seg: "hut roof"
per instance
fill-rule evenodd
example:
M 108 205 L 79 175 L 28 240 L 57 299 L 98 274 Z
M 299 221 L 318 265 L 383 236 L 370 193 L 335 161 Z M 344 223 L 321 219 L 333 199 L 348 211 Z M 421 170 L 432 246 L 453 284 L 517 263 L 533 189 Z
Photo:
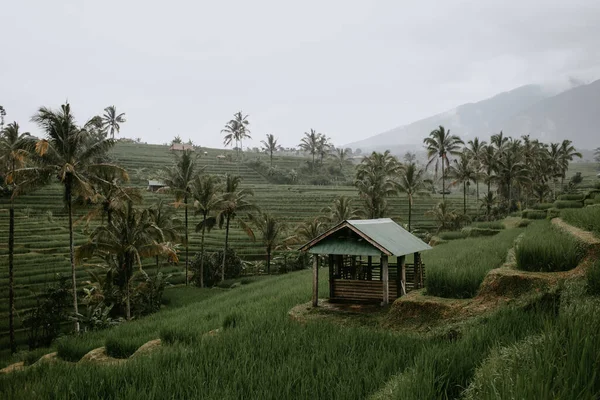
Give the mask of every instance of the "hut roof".
M 315 254 L 365 255 L 378 256 L 384 254 L 390 256 L 400 256 L 431 249 L 430 246 L 406 230 L 389 218 L 361 220 L 345 220 L 302 246 L 300 250 Z
M 148 186 L 159 186 L 163 187 L 166 185 L 162 182 L 157 180 L 148 180 Z

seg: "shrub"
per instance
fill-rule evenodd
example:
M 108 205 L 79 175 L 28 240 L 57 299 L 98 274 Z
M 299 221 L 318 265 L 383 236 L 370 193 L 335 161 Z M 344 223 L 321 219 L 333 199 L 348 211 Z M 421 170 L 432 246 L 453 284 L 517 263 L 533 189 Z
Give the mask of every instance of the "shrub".
M 502 222 L 498 221 L 491 221 L 489 222 L 485 221 L 483 222 L 476 222 L 471 225 L 472 227 L 477 228 L 487 229 L 500 230 L 505 229 L 505 226 Z
M 563 200 L 557 200 L 554 204 L 555 208 L 561 209 L 574 208 L 582 208 L 584 204 L 583 205 L 583 201 Z
M 587 283 L 587 289 L 589 294 L 596 295 L 600 295 L 600 260 L 596 260 L 588 269 L 586 273 Z
M 581 209 L 571 209 L 563 210 L 561 213 L 562 218 L 567 222 L 584 230 L 592 232 L 599 236 L 600 236 L 600 207 L 596 206 L 591 206 Z
M 131 356 L 139 347 L 145 343 L 145 340 L 142 340 L 138 337 L 133 337 L 126 335 L 121 335 L 119 336 L 108 337 L 105 342 L 105 346 L 107 355 L 116 358 L 127 358 Z
M 528 227 L 523 238 L 516 246 L 515 253 L 518 268 L 522 270 L 544 272 L 566 271 L 576 267 L 585 255 L 586 249 L 584 245 L 569 234 L 560 230 L 554 226 L 548 221 L 542 221 Z
M 578 194 L 565 194 L 558 196 L 558 200 L 570 201 L 574 200 L 578 201 L 582 201 L 584 198 L 584 194 L 580 193 L 576 193 Z
M 213 286 L 220 282 L 221 282 L 221 272 L 223 256 L 223 250 L 204 254 L 204 282 L 205 286 Z M 243 262 L 234 249 L 228 247 L 225 265 L 225 279 L 230 279 L 239 277 L 243 267 Z M 193 282 L 197 285 L 199 285 L 200 279 L 200 253 L 197 253 L 191 263 L 191 268 L 193 272 Z
M 446 241 L 451 240 L 464 239 L 465 237 L 462 231 L 447 231 L 445 232 L 440 232 L 438 235 L 439 238 Z
M 555 208 L 551 208 L 546 211 L 547 213 L 547 219 L 549 219 L 556 218 L 560 216 L 561 212 L 559 209 Z
M 473 237 L 488 236 L 492 236 L 497 234 L 501 231 L 496 229 L 484 228 L 466 227 L 461 230 L 463 237 Z
M 530 219 L 534 220 L 545 219 L 547 215 L 546 211 L 540 210 L 524 210 L 522 213 L 522 218 Z
M 546 210 L 554 207 L 554 203 L 538 203 L 537 205 L 536 203 L 533 207 L 534 210 Z
M 524 228 L 530 225 L 533 221 L 528 219 L 523 219 L 518 223 L 517 227 L 522 228 Z

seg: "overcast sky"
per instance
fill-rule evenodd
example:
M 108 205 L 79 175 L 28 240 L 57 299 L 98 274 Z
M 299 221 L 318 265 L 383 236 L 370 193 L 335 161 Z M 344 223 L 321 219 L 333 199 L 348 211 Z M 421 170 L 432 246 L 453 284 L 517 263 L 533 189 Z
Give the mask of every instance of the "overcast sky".
M 221 127 L 240 109 L 249 115 L 254 146 L 268 133 L 276 135 L 284 146 L 297 145 L 303 132 L 313 128 L 328 135 L 338 145 L 358 140 L 419 119 L 529 83 L 566 80 L 570 76 L 589 81 L 600 78 L 600 0 L 361 1 L 244 1 L 114 0 L 92 1 L 6 0 L 0 6 L 0 104 L 7 108 L 7 122 L 18 121 L 26 130 L 39 134 L 29 119 L 39 106 L 59 107 L 67 98 L 81 123 L 113 104 L 128 116 L 121 135 L 161 144 L 178 135 L 203 146 L 222 147 Z

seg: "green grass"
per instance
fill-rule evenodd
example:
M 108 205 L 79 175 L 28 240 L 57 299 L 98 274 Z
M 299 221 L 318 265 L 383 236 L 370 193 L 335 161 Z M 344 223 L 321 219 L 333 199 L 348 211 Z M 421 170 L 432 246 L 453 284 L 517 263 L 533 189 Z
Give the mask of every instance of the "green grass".
M 471 227 L 483 229 L 487 229 L 500 230 L 505 229 L 505 225 L 500 221 L 484 221 L 480 222 L 475 222 L 471 224 Z
M 540 221 L 529 226 L 526 230 L 524 236 L 516 246 L 515 253 L 518 268 L 527 271 L 548 272 L 565 271 L 575 268 L 583 258 L 586 252 L 585 246 L 568 233 L 563 231 L 556 227 L 549 221 Z
M 103 346 L 104 342 L 98 335 L 86 334 L 82 334 L 79 336 L 67 336 L 58 340 L 56 345 L 58 357 L 66 361 L 77 362 L 86 354 L 92 350 Z
M 573 201 L 581 201 L 584 199 L 585 195 L 582 193 L 575 193 L 573 194 L 565 194 L 558 196 L 558 200 Z
M 423 255 L 427 277 L 425 285 L 429 295 L 451 298 L 467 298 L 475 296 L 487 272 L 502 265 L 506 258 L 508 250 L 512 247 L 516 237 L 523 231 L 519 229 L 510 229 L 502 231 L 494 237 L 479 237 L 453 241 L 441 246 L 437 246 Z
M 127 358 L 133 354 L 142 345 L 148 341 L 135 337 L 130 337 L 122 335 L 112 335 L 107 337 L 105 341 L 105 346 L 107 355 L 116 358 Z
M 533 205 L 532 209 L 533 208 L 535 210 L 546 210 L 554 207 L 554 203 L 540 203 Z
M 524 210 L 522 213 L 522 218 L 535 220 L 544 219 L 546 218 L 547 214 L 546 210 Z
M 562 210 L 561 214 L 561 218 L 570 224 L 571 224 L 584 230 L 590 231 L 594 233 L 598 236 L 600 236 L 600 207 L 592 206 L 594 207 L 588 207 L 581 209 L 572 209 Z
M 444 232 L 440 232 L 437 236 L 443 240 L 448 241 L 462 239 L 465 237 L 462 231 L 448 231 Z
M 589 294 L 596 295 L 600 295 L 600 260 L 596 260 L 588 269 L 586 272 L 586 276 L 587 288 Z
M 560 209 L 581 208 L 585 205 L 584 204 L 583 201 L 567 200 L 558 200 L 554 203 L 554 207 Z

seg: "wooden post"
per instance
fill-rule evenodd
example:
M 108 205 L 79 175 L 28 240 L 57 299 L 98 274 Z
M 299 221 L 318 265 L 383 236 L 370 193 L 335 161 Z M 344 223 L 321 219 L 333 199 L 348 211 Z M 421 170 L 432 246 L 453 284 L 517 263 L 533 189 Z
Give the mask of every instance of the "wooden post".
M 331 298 L 335 297 L 334 294 L 334 255 L 330 253 L 329 258 L 329 297 Z
M 383 300 L 382 304 L 384 305 L 388 305 L 389 303 L 389 275 L 388 260 L 388 256 L 386 255 L 382 255 L 381 258 L 382 277 L 383 287 Z
M 414 254 L 414 260 L 413 264 L 414 266 L 414 288 L 415 290 L 420 288 L 419 283 L 419 253 L 417 252 L 415 253 Z
M 402 278 L 401 291 L 402 295 L 405 295 L 406 293 L 406 272 L 405 257 L 404 255 L 401 259 L 401 269 Z
M 396 281 L 397 287 L 397 291 L 396 296 L 399 297 L 402 295 L 402 275 L 401 266 L 405 264 L 405 256 L 401 256 L 397 258 Z
M 312 303 L 313 307 L 317 307 L 318 305 L 318 256 L 317 254 L 313 254 L 313 294 Z
M 372 256 L 368 256 L 367 261 L 368 259 L 367 264 L 368 271 L 367 274 L 368 280 L 371 281 L 372 279 Z

